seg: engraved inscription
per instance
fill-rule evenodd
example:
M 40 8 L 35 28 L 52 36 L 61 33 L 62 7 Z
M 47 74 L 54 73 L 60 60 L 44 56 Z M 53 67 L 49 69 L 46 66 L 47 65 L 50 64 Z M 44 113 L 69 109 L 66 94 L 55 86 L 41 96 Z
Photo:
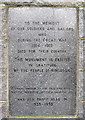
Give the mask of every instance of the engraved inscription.
M 76 18 L 76 9 L 74 8 L 67 8 L 35 7 L 10 7 L 8 11 L 8 66 L 9 94 L 9 111 L 10 115 L 15 116 L 58 116 L 75 115 L 76 111 L 76 97 L 77 69 L 77 37 L 76 33 L 77 29 Z

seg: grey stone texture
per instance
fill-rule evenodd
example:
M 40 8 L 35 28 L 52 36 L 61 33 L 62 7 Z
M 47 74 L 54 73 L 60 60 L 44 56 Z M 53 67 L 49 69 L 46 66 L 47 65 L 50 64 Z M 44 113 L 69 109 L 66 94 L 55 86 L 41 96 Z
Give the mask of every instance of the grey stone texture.
M 3 5 L 0 4 L 0 39 L 5 38 L 6 38 L 6 10 L 5 5 L 1 4 Z
M 85 69 L 85 40 L 83 40 L 83 69 Z
M 83 74 L 83 99 L 85 102 L 85 71 Z
M 55 113 L 50 113 L 50 112 L 52 108 L 53 112 L 58 111 L 55 114 L 60 115 L 68 114 L 72 115 L 75 114 L 75 106 L 76 86 L 77 74 L 75 73 L 76 67 L 76 54 L 77 56 L 76 49 L 76 24 L 76 8 L 65 8 L 64 7 L 63 12 L 61 12 L 57 13 L 54 7 L 59 5 L 72 6 L 70 5 L 77 6 L 85 6 L 84 1 L 84 0 L 55 0 L 1 0 L 0 3 L 0 55 L 0 101 L 6 101 L 7 99 L 7 46 L 6 48 L 7 43 L 6 42 L 8 42 L 8 54 L 9 64 L 8 63 L 9 70 L 8 68 L 9 74 L 8 73 L 9 77 L 8 76 L 10 92 L 9 96 L 10 104 L 9 111 L 11 115 L 19 115 L 17 116 L 26 115 L 41 115 L 41 111 L 43 116 L 44 115 L 55 115 L 53 114 Z M 56 12 L 56 16 L 54 20 L 58 18 L 61 23 L 62 21 L 61 26 L 65 25 L 64 28 L 67 24 L 70 28 L 71 26 L 73 27 L 75 32 L 71 34 L 66 34 L 64 31 L 63 33 L 57 32 L 58 36 L 57 38 L 56 34 L 55 36 L 57 39 L 61 36 L 66 37 L 66 39 L 69 38 L 68 43 L 69 47 L 71 48 L 67 47 L 68 52 L 65 54 L 71 56 L 71 58 L 74 57 L 74 59 L 71 59 L 69 67 L 70 66 L 72 66 L 73 71 L 69 74 L 63 75 L 59 74 L 58 76 L 53 74 L 51 77 L 47 77 L 52 73 L 48 74 L 43 74 L 44 78 L 42 82 L 39 81 L 42 75 L 41 73 L 33 76 L 33 74 L 28 73 L 29 75 L 19 73 L 15 74 L 12 70 L 17 67 L 21 69 L 22 68 L 27 67 L 29 71 L 31 67 L 28 68 L 28 64 L 18 62 L 12 59 L 18 55 L 16 50 L 23 48 L 27 50 L 30 48 L 31 49 L 30 45 L 25 45 L 20 43 L 19 46 L 16 40 L 20 37 L 20 39 L 24 37 L 25 35 L 26 39 L 29 37 L 35 38 L 34 37 L 38 35 L 36 34 L 38 33 L 33 31 L 32 34 L 29 31 L 29 36 L 27 32 L 21 32 L 21 33 L 16 30 L 14 31 L 10 31 L 10 28 L 14 25 L 15 27 L 19 26 L 23 26 L 22 20 L 23 21 L 24 21 L 28 19 L 31 21 L 35 16 L 35 20 L 39 19 L 39 21 L 44 20 L 45 18 L 41 16 L 43 15 L 50 16 L 53 15 L 51 19 L 53 20 Z M 26 103 L 26 101 L 17 102 L 17 98 L 22 98 L 22 97 L 27 99 L 28 97 L 27 93 L 22 95 L 17 93 L 13 94 L 13 92 L 16 92 L 15 88 L 17 88 L 19 93 L 19 90 L 20 86 L 24 88 L 27 86 L 32 85 L 30 86 L 36 85 L 36 87 L 39 86 L 43 86 L 45 87 L 50 85 L 48 83 L 49 79 L 51 84 L 53 80 L 53 78 L 56 78 L 52 86 L 57 85 L 56 80 L 62 78 L 65 80 L 68 77 L 71 82 L 66 82 L 66 84 L 64 80 L 63 82 L 58 81 L 58 85 L 56 86 L 62 85 L 60 86 L 65 85 L 72 88 L 72 94 L 68 94 L 68 98 L 69 98 L 68 102 L 64 104 L 62 101 L 62 107 L 63 107 L 62 111 L 60 105 L 55 103 L 54 107 L 48 108 L 41 106 L 43 107 L 36 107 L 32 106 L 32 101 L 31 104 Z M 53 7 L 49 9 L 50 13 L 51 14 L 45 12 L 46 7 L 44 10 L 44 13 L 40 15 L 40 19 L 38 14 L 40 10 L 34 11 L 35 15 L 31 16 L 31 12 L 33 13 L 32 9 L 27 8 L 21 10 L 21 8 L 15 9 L 17 8 L 9 8 L 8 18 L 9 24 L 8 29 L 9 27 L 8 40 L 9 41 L 5 40 L 7 39 L 7 30 L 6 23 L 7 19 L 6 6 L 4 5 L 27 5 L 32 7 L 34 6 L 44 6 L 42 7 L 48 6 Z M 84 38 L 85 38 L 85 8 L 83 7 L 79 7 L 79 38 Z M 79 101 L 85 101 L 85 73 L 83 72 L 79 72 Z M 81 40 L 79 39 L 79 69 L 85 69 L 85 63 L 84 56 L 85 58 L 84 52 L 85 52 L 84 48 L 85 40 Z M 7 111 L 6 112 L 8 103 L 0 103 L 0 120 L 2 119 L 3 120 L 8 119 L 8 115 L 6 115 Z M 78 113 L 78 120 L 85 120 L 85 103 L 79 102 Z M 67 119 L 68 118 L 64 118 L 55 120 L 77 120 L 77 118 L 73 118 Z M 41 56 L 43 57 L 44 55 L 48 58 L 51 58 L 47 55 L 45 54 L 38 54 L 40 55 L 36 54 L 32 56 Z M 36 120 L 38 119 L 23 118 L 18 119 L 18 120 Z M 38 97 L 42 97 L 42 95 L 37 95 L 33 94 L 31 97 L 37 98 Z M 33 77 L 37 80 L 35 81 L 29 82 L 30 78 L 33 79 Z M 63 67 L 67 66 L 66 65 L 65 62 L 64 65 L 58 64 L 59 69 L 61 65 Z M 49 31 L 48 36 L 52 34 L 53 37 L 54 33 Z M 60 98 L 63 98 L 63 96 L 67 97 L 67 94 L 63 94 L 61 95 L 62 97 Z M 10 118 L 9 120 L 17 120 L 17 119 L 18 118 Z M 61 45 L 62 44 L 58 44 L 57 41 L 55 46 L 59 45 L 59 49 Z M 27 14 L 28 9 L 29 9 L 30 15 L 29 13 L 27 17 L 25 14 Z M 21 55 L 17 57 L 23 57 L 24 59 L 24 55 L 21 54 Z M 31 57 L 33 53 L 27 55 L 27 56 Z M 24 79 L 27 84 L 25 84 L 22 80 Z M 64 15 L 62 20 L 62 13 L 66 14 Z M 27 109 L 31 113 L 27 114 Z M 64 49 L 67 46 L 63 45 L 62 45 Z M 44 98 L 48 95 L 43 94 Z M 39 120 L 44 120 L 44 117 L 43 119 L 39 118 Z M 68 17 L 67 23 L 65 23 L 67 18 Z M 57 107 L 61 110 L 57 110 L 56 108 Z M 47 83 L 45 83 L 46 78 L 47 79 Z M 52 97 L 56 95 L 54 93 Z M 52 96 L 48 96 L 49 99 Z M 45 20 L 49 20 L 49 17 L 48 18 Z M 22 17 L 22 13 L 23 15 L 25 17 Z M 58 8 L 58 10 L 62 10 L 60 9 Z M 27 9 L 26 13 L 25 9 Z M 70 25 L 68 21 L 70 21 Z M 17 69 L 14 70 L 17 71 Z M 38 8 L 41 9 L 43 8 Z M 26 28 L 25 24 L 24 25 Z M 72 43 L 74 42 L 75 44 Z M 46 112 L 49 111 L 48 113 Z M 48 119 L 51 120 L 53 119 Z
M 76 9 L 74 8 L 48 8 L 34 7 L 30 8 L 24 7 L 20 8 L 19 7 L 15 8 L 9 8 L 8 13 L 8 56 L 9 62 L 8 60 L 9 74 L 9 89 L 10 115 L 15 116 L 54 116 L 75 115 L 76 107 L 74 107 L 76 104 L 76 80 L 77 82 L 76 72 L 77 50 L 77 40 L 76 21 Z M 55 39 L 55 42 L 51 42 L 52 45 L 50 48 L 46 47 L 46 44 L 49 44 L 50 42 L 46 42 L 46 39 Z M 41 64 L 41 61 L 29 61 L 29 59 L 35 59 L 37 58 L 46 58 L 46 60 Z M 50 52 L 53 50 L 63 50 L 67 52 L 60 52 L 54 53 Z M 57 61 L 54 60 L 59 58 L 63 59 L 64 58 L 66 58 L 70 60 Z M 29 89 L 34 88 L 36 88 L 36 90 L 31 90 L 35 92 L 34 93 L 29 93 L 30 90 L 26 90 L 29 88 Z M 22 42 L 22 39 L 28 39 L 29 37 L 30 41 L 31 42 Z M 25 49 L 26 53 L 21 53 L 21 54 L 17 51 Z M 32 71 L 37 69 L 42 70 L 43 70 L 43 72 L 37 71 L 39 72 L 34 72 Z M 60 99 L 60 102 L 56 101 L 51 101 L 52 98 L 56 99 Z M 40 47 L 35 47 L 33 46 L 35 43 L 40 45 Z M 31 53 L 28 51 L 35 49 L 35 53 Z M 59 92 L 59 88 L 61 88 L 63 92 L 59 93 L 55 93 L 55 92 Z M 40 51 L 43 50 L 48 50 L 48 52 L 44 53 Z M 44 36 L 39 36 L 40 33 L 47 34 Z M 50 102 L 54 105 L 48 105 L 47 107 L 46 103 L 49 103 Z M 53 63 L 57 66 L 55 67 L 50 67 Z M 45 98 L 44 102 L 43 100 L 38 100 L 38 98 L 43 99 L 41 98 Z M 17 100 L 20 98 L 23 99 L 24 97 L 24 101 Z M 52 72 L 52 69 L 57 69 L 57 71 Z M 47 93 L 46 94 L 46 90 L 47 91 L 53 92 L 54 93 Z M 45 66 L 36 67 L 38 66 L 38 64 L 43 65 Z M 27 102 L 29 98 L 33 99 L 35 100 L 29 100 L 29 102 Z M 39 40 L 40 38 L 40 42 L 35 41 L 35 39 Z M 65 71 L 59 72 L 62 68 Z M 21 30 L 23 26 L 24 26 L 24 30 L 23 31 Z M 42 30 L 36 30 L 40 28 L 44 29 Z M 49 22 L 53 22 L 50 26 Z M 33 64 L 30 68 L 29 64 Z M 27 72 L 23 71 L 23 70 L 27 69 Z M 40 92 L 44 90 L 44 94 Z M 58 40 L 63 39 L 63 42 Z M 22 89 L 18 91 L 17 90 L 18 88 Z M 53 90 L 49 89 L 52 87 L 52 89 L 56 88 Z M 35 104 L 42 104 L 37 106 Z M 21 61 L 18 59 L 22 58 L 22 60 Z M 39 92 L 37 94 L 36 91 L 37 91 Z M 28 59 L 27 61 L 24 59 Z M 63 99 L 67 99 L 66 101 Z M 69 69 L 69 72 L 65 72 L 68 71 Z M 43 89 L 46 88 L 47 90 Z M 46 24 L 44 23 L 47 22 Z M 51 30 L 49 29 L 52 28 Z M 41 90 L 38 89 L 40 88 Z
M 5 103 L 0 103 L 0 120 L 2 120 L 2 119 L 7 117 L 7 104 Z
M 18 4 L 18 5 L 22 4 L 27 5 L 27 4 L 32 5 L 73 5 L 80 6 L 84 5 L 84 0 L 67 0 L 69 1 L 65 0 L 1 0 L 0 3 L 3 4 L 3 3 L 6 4 Z
M 85 69 L 85 40 L 79 40 L 79 69 Z
M 81 38 L 85 38 L 85 7 L 81 7 L 79 10 L 79 37 Z

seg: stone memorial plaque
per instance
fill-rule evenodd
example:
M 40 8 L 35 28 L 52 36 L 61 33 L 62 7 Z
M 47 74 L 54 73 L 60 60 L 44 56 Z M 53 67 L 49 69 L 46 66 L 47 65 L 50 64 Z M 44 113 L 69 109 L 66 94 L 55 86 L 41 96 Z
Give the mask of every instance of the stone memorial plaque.
M 12 116 L 44 116 L 42 117 L 49 116 L 75 116 L 76 114 L 76 110 L 77 104 L 76 100 L 77 90 L 76 86 L 77 82 L 77 21 L 77 17 L 76 8 L 60 7 L 53 7 L 55 8 L 49 7 L 10 7 L 8 10 L 8 70 L 9 92 L 9 115 Z

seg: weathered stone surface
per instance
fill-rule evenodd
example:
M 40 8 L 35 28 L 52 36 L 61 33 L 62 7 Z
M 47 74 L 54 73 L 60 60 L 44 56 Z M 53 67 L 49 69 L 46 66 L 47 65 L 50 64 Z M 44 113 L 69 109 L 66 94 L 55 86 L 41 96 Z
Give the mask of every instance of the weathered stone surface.
M 0 120 L 2 120 L 2 119 L 7 117 L 7 103 L 0 103 Z
M 83 99 L 85 102 L 85 72 L 83 72 Z
M 82 7 L 80 8 L 79 9 L 79 37 L 82 38 L 84 33 L 83 32 L 83 7 Z
M 84 77 L 83 76 L 83 72 L 79 72 L 79 101 L 83 101 L 83 81 Z
M 85 40 L 83 40 L 83 69 L 85 69 Z
M 14 5 L 23 5 L 40 6 L 51 6 L 51 4 L 53 8 L 53 6 L 62 5 L 69 5 L 84 6 L 84 0 L 67 0 L 51 0 L 31 0 L 1 0 L 0 3 L 2 3 Z M 18 94 L 14 95 L 10 91 L 9 97 L 11 94 L 11 96 L 13 95 L 12 99 L 11 97 L 10 103 L 12 103 L 12 108 L 15 107 L 14 110 L 12 115 L 23 115 L 24 110 L 21 111 L 21 107 L 22 109 L 24 108 L 25 110 L 28 105 L 28 103 L 22 101 L 17 103 L 17 97 L 18 99 L 18 97 L 22 99 L 21 95 L 18 96 Z M 11 56 L 13 52 L 13 56 L 12 57 L 18 55 L 17 54 L 16 49 L 18 49 L 18 48 L 15 47 L 17 44 L 16 40 L 14 43 L 9 41 L 13 41 L 18 39 L 19 36 L 20 38 L 19 40 L 25 36 L 25 37 L 29 36 L 28 37 L 32 35 L 32 38 L 32 40 L 35 35 L 33 30 L 33 34 L 29 35 L 27 33 L 22 32 L 22 34 L 16 31 L 13 36 L 13 33 L 11 37 L 9 34 L 9 39 L 8 43 L 11 44 L 8 46 L 11 46 L 10 48 L 12 48 L 11 50 L 9 49 L 11 52 Z M 85 8 L 81 7 L 83 8 L 79 8 L 79 37 L 85 38 L 85 32 L 84 27 L 85 29 L 84 23 L 85 25 L 84 14 Z M 0 25 L 1 23 L 0 30 L 0 38 L 4 38 L 7 37 L 5 33 L 6 33 L 6 24 L 3 24 L 6 22 L 6 19 L 4 19 L 4 15 L 6 15 L 6 13 L 2 11 L 4 11 L 5 7 L 0 8 Z M 6 74 L 4 75 L 8 74 L 4 72 L 4 73 L 2 76 L 2 69 L 0 72 L 0 81 L 1 79 L 0 89 L 3 91 L 0 91 L 0 100 L 6 100 L 6 83 L 5 81 L 7 80 L 6 76 L 4 77 L 3 75 Z M 80 72 L 79 77 L 79 100 L 85 100 L 85 96 L 84 91 L 85 87 L 84 78 L 84 73 L 82 72 Z M 80 41 L 79 46 L 79 66 L 80 69 L 85 69 L 85 60 L 83 59 L 85 55 L 84 54 L 84 41 Z M 20 84 L 23 88 L 23 84 L 25 88 L 25 86 L 22 81 L 25 75 L 25 73 L 23 77 L 23 74 L 17 74 L 17 76 L 10 70 L 12 74 L 11 73 L 11 77 L 13 76 L 12 82 L 10 77 L 10 81 L 9 85 L 15 85 L 15 84 L 17 80 L 18 90 L 19 88 L 19 82 L 21 82 Z M 26 64 L 23 61 L 23 67 L 21 63 L 16 61 L 16 62 L 11 58 L 10 61 L 11 61 L 11 65 L 10 66 L 16 68 L 18 67 L 23 68 L 24 65 L 24 63 L 28 69 L 28 64 Z M 0 57 L 1 57 L 0 62 L 1 62 L 0 67 L 1 68 L 5 68 L 7 67 L 4 61 L 7 60 L 2 58 L 6 58 L 1 56 L 7 56 L 5 55 L 7 54 L 1 54 L 0 52 Z M 82 105 L 79 104 L 79 108 L 78 109 L 79 113 L 79 117 L 82 117 L 83 112 Z M 15 23 L 13 21 L 12 25 L 15 24 L 16 22 L 18 23 L 14 26 L 16 27 L 16 25 L 19 26 L 19 25 L 22 26 L 21 23 L 19 24 L 18 25 L 19 21 L 18 21 L 15 20 Z M 0 42 L 0 48 L 2 51 L 5 46 L 1 44 L 4 42 Z M 51 80 L 50 80 L 49 75 L 48 73 L 46 77 L 47 80 L 47 77 L 50 81 L 51 84 L 51 81 L 55 77 L 57 78 L 55 75 Z M 41 106 L 39 110 L 38 108 L 36 112 L 40 111 L 39 112 L 38 115 L 40 114 L 43 109 Z M 26 82 L 30 84 L 32 83 L 27 81 L 27 76 L 29 80 L 29 78 L 27 74 L 25 81 Z M 40 72 L 39 76 L 35 77 L 37 75 L 33 76 L 37 81 L 37 78 L 41 76 L 41 74 Z M 31 119 L 27 119 L 22 118 L 17 120 L 29 120 Z M 22 45 L 22 43 L 20 43 L 20 47 L 18 44 L 19 50 L 20 49 Z M 18 108 L 16 107 L 18 103 L 19 103 L 20 106 L 21 104 L 23 105 L 18 107 Z M 9 10 L 9 17 L 11 19 L 10 12 L 11 7 Z M 1 116 L 1 118 L 5 119 L 6 116 L 3 115 L 3 118 L 2 115 Z M 25 56 L 20 53 L 21 55 L 17 57 L 23 57 Z M 69 112 L 71 115 L 74 114 L 68 111 L 68 113 L 64 113 L 67 115 Z M 62 115 L 62 113 L 57 112 L 58 115 Z M 53 36 L 53 32 L 51 33 L 52 32 L 48 33 Z M 16 110 L 16 109 L 20 110 L 16 113 L 13 113 L 17 111 Z M 27 55 L 30 57 L 32 53 L 31 53 Z M 18 17 L 17 12 L 16 16 L 16 20 Z M 42 85 L 42 83 L 38 82 L 39 83 L 38 85 Z M 67 111 L 67 107 L 68 108 L 67 106 L 65 110 L 64 108 L 64 111 Z M 75 50 L 76 50 L 76 46 L 75 48 L 73 44 L 72 44 Z M 36 98 L 37 96 L 33 94 L 33 98 L 34 96 Z M 0 111 L 1 114 L 4 113 L 5 112 Z M 76 74 L 75 75 L 74 79 L 76 80 Z M 32 86 L 35 85 L 34 81 L 32 85 Z M 75 91 L 76 88 L 71 88 Z M 76 97 L 75 96 L 74 94 L 74 98 L 70 99 L 72 100 Z M 74 85 L 76 86 L 76 81 L 75 81 Z M 32 105 L 32 109 L 36 110 L 34 108 Z M 10 115 L 11 113 L 11 108 L 9 108 L 10 110 Z M 74 25 L 75 24 L 77 23 L 73 21 Z M 27 100 L 27 97 L 26 98 L 23 94 L 23 98 L 25 97 Z M 12 120 L 16 120 L 16 118 L 14 119 L 9 119 Z M 75 62 L 74 69 L 76 65 L 76 63 Z M 10 22 L 12 21 L 9 19 L 9 23 Z M 34 54 L 35 57 L 38 55 Z M 25 14 L 24 16 L 23 20 L 25 18 Z M 42 52 L 41 56 L 43 56 L 43 54 Z M 44 82 L 46 80 L 43 80 L 43 84 Z M 27 16 L 26 19 L 29 19 Z M 45 56 L 47 54 L 45 53 L 44 53 Z M 13 100 L 14 98 L 16 100 L 14 101 Z M 68 48 L 68 52 L 69 54 L 69 50 Z M 63 77 L 64 79 L 67 77 Z M 19 80 L 21 77 L 21 81 Z M 71 109 L 70 105 L 69 108 L 70 109 Z M 58 120 L 62 120 L 64 119 L 60 119 Z M 36 15 L 35 18 L 37 19 Z M 1 21 L 5 20 L 4 22 Z M 75 37 L 72 38 L 76 39 Z M 26 49 L 28 50 L 27 46 Z M 31 67 L 30 65 L 29 70 Z M 75 72 L 75 68 L 74 71 L 72 72 Z M 51 110 L 55 111 L 54 109 Z M 39 12 L 38 10 L 37 14 Z M 62 16 L 61 13 L 60 16 Z M 9 33 L 11 33 L 10 30 Z M 52 56 L 53 58 L 55 57 L 53 56 Z M 14 66 L 12 66 L 13 63 Z M 17 69 L 14 70 L 17 71 Z M 45 75 L 44 73 L 43 77 Z M 63 96 L 65 95 L 66 96 L 64 93 Z M 68 95 L 70 96 L 69 98 L 72 96 Z M 69 104 L 69 102 L 66 103 Z M 46 107 L 45 110 L 47 110 Z M 67 120 L 66 117 L 65 120 Z M 85 119 L 83 118 L 82 118 L 83 120 Z M 54 13 L 55 9 L 53 12 Z M 73 15 L 74 16 L 77 14 Z M 68 37 L 69 39 L 69 34 Z M 24 42 L 23 45 L 24 47 Z M 63 48 L 65 47 L 64 45 Z M 31 76 L 33 75 L 32 73 Z M 57 77 L 60 78 L 59 76 Z M 12 91 L 13 92 L 16 90 Z M 16 102 L 16 104 L 14 103 L 15 102 Z M 25 104 L 25 107 L 22 106 L 24 106 Z M 57 106 L 56 104 L 55 107 Z M 75 111 L 74 109 L 73 112 Z M 28 115 L 26 112 L 25 113 Z M 44 19 L 43 17 L 42 19 Z M 21 21 L 22 22 L 22 18 Z M 75 34 L 74 36 L 76 36 Z M 30 46 L 29 44 L 28 46 Z M 15 48 L 13 48 L 14 46 Z M 47 55 L 46 57 L 48 57 Z M 42 68 L 41 66 L 40 68 Z M 82 81 L 83 79 L 83 83 Z M 37 82 L 36 85 L 37 86 Z M 14 89 L 16 89 L 15 87 Z M 27 95 L 27 93 L 25 94 Z M 39 97 L 41 97 L 40 95 Z M 30 109 L 31 107 L 30 108 L 27 109 Z M 32 115 L 31 113 L 30 115 Z M 74 120 L 74 118 L 72 119 Z M 80 120 L 79 118 L 78 120 Z M 22 12 L 21 13 L 22 15 Z M 14 16 L 14 13 L 13 14 Z M 31 17 L 31 14 L 30 15 Z M 71 15 L 72 17 L 72 14 Z M 67 16 L 66 17 L 67 19 Z M 63 20 L 64 22 L 64 19 Z M 41 37 L 42 39 L 42 36 Z M 15 39 L 12 39 L 13 38 Z M 73 51 L 73 48 L 72 49 Z M 9 53 L 10 55 L 10 52 Z M 56 81 L 55 82 L 56 84 Z M 68 83 L 67 84 L 68 86 Z M 71 101 L 70 102 L 71 104 Z M 73 106 L 74 108 L 74 105 Z M 17 114 L 18 113 L 20 114 Z M 49 113 L 48 114 L 49 116 Z M 12 46 L 11 45 L 12 44 Z
M 79 40 L 79 69 L 83 69 L 83 40 Z
M 40 120 L 84 120 L 84 118 L 45 118 L 47 119 L 43 118 L 40 118 Z M 9 118 L 9 120 L 38 120 L 38 118 Z M 4 120 L 6 119 L 1 119 Z
M 85 120 L 85 103 L 83 103 L 83 109 L 84 111 L 83 116 Z
M 2 69 L 1 71 L 0 69 L 0 101 L 7 101 L 7 83 L 6 74 L 6 70 Z
M 76 107 L 75 108 L 76 102 L 76 84 L 77 80 L 76 73 L 77 65 L 76 61 L 77 57 L 77 53 L 76 20 L 76 9 L 74 8 L 48 8 L 44 7 L 44 9 L 40 7 L 30 7 L 32 8 L 26 7 L 21 7 L 23 8 L 16 7 L 18 8 L 9 8 L 8 15 L 8 42 L 9 74 L 9 102 L 10 108 L 9 106 L 10 115 L 19 116 L 54 116 L 71 115 L 75 115 Z M 38 61 L 36 60 L 39 59 Z
M 65 0 L 1 0 L 0 3 L 11 4 L 23 4 L 36 5 L 78 5 L 76 6 L 80 5 L 83 6 L 84 2 L 84 0 L 67 0 L 69 1 Z
M 7 61 L 7 53 L 6 44 L 6 40 L 4 39 L 0 39 L 0 69 L 3 69 L 7 68 L 7 63 L 6 65 Z
M 0 101 L 1 101 L 5 100 L 3 101 L 7 100 L 7 75 L 6 71 L 8 70 L 6 70 L 7 66 L 7 57 L 6 53 L 7 53 L 6 46 L 5 42 L 6 43 L 5 39 L 0 39 Z
M 85 40 L 79 40 L 79 69 L 85 69 Z
M 85 8 L 83 7 L 82 6 L 79 10 L 79 37 L 81 38 L 85 38 Z
M 6 10 L 5 5 L 2 4 L 0 7 L 0 39 L 5 38 L 6 38 Z

